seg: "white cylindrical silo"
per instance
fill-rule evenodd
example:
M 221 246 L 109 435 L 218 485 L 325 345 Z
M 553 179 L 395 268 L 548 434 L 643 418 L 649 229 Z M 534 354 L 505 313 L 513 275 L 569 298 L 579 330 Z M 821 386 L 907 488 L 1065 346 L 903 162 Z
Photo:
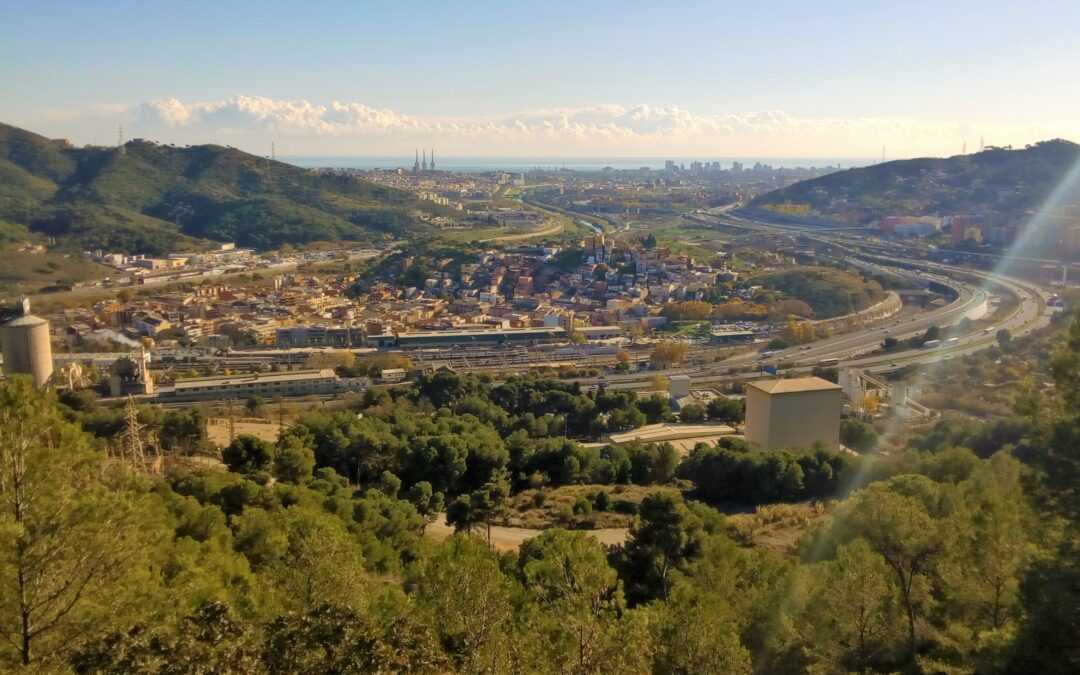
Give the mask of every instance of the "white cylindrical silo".
M 28 313 L 5 324 L 2 329 L 3 355 L 4 359 L 3 368 L 5 374 L 9 376 L 19 374 L 31 375 L 36 386 L 43 386 L 51 377 L 53 370 L 49 326 L 48 321 Z

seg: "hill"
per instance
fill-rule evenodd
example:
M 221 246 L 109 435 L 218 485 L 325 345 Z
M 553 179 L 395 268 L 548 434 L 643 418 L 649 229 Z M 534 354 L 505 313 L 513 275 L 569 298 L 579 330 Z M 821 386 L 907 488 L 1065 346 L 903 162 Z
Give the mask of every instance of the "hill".
M 240 245 L 261 248 L 323 240 L 366 240 L 415 232 L 426 228 L 415 216 L 418 210 L 431 210 L 408 193 L 346 176 L 322 174 L 217 145 L 179 147 L 135 139 L 122 147 L 78 147 L 0 123 L 0 241 L 19 237 L 28 230 L 52 236 L 72 246 L 157 254 L 181 246 L 196 246 L 200 240 L 234 241 Z
M 814 215 L 856 224 L 868 223 L 887 215 L 943 215 L 964 213 L 993 214 L 1007 219 L 1024 213 L 1042 204 L 1080 158 L 1080 146 L 1064 140 L 1051 140 L 1020 149 L 991 148 L 978 153 L 944 158 L 929 158 L 895 161 L 834 173 L 761 195 L 749 205 L 758 208 L 789 204 L 807 204 Z
M 857 312 L 883 299 L 886 295 L 877 281 L 865 281 L 855 274 L 827 267 L 799 267 L 792 269 L 768 273 L 752 277 L 751 282 L 782 293 L 787 297 L 805 302 L 812 308 L 814 319 L 828 318 Z

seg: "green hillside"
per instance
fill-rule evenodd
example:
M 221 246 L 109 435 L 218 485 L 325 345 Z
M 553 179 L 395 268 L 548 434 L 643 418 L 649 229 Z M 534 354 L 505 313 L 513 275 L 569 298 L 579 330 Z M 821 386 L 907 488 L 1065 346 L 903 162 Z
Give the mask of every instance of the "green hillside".
M 367 240 L 410 233 L 425 229 L 414 212 L 433 209 L 404 191 L 387 188 L 346 176 L 318 175 L 301 168 L 216 145 L 178 147 L 139 140 L 127 143 L 124 148 L 78 147 L 0 123 L 0 222 L 5 232 L 27 229 L 55 237 L 74 248 L 104 248 L 131 252 L 158 253 L 181 246 L 190 247 L 202 238 L 261 248 L 323 240 Z
M 1007 218 L 1021 214 L 1042 204 L 1080 158 L 1080 146 L 1064 140 L 1051 140 L 1016 150 L 993 148 L 978 153 L 947 158 L 930 158 L 896 161 L 833 173 L 761 195 L 751 203 L 751 207 L 764 207 L 786 203 L 809 204 L 815 215 L 853 223 L 868 223 L 886 215 L 943 215 L 963 213 L 994 214 Z
M 785 296 L 806 302 L 812 309 L 816 319 L 829 318 L 859 311 L 883 299 L 886 295 L 877 281 L 865 281 L 855 274 L 827 267 L 800 267 L 751 277 L 750 282 L 761 285 L 768 289 L 782 292 Z

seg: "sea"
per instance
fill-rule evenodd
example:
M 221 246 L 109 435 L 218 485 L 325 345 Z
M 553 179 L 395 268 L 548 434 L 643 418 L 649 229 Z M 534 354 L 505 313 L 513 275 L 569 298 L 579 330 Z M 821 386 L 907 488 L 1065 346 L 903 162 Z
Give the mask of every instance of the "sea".
M 476 173 L 496 171 L 516 173 L 538 170 L 569 170 L 587 172 L 599 171 L 608 168 L 619 170 L 664 169 L 666 161 L 670 160 L 688 169 L 694 161 L 709 162 L 718 161 L 723 169 L 731 168 L 733 162 L 739 162 L 747 169 L 759 162 L 777 168 L 823 168 L 827 167 L 850 168 L 870 165 L 879 160 L 863 158 L 790 158 L 768 157 L 703 157 L 689 158 L 655 157 L 562 158 L 558 157 L 499 157 L 437 156 L 437 169 L 445 171 Z M 311 168 L 344 168 L 364 170 L 379 169 L 412 169 L 414 157 L 410 156 L 296 156 L 280 157 L 284 161 L 299 166 Z

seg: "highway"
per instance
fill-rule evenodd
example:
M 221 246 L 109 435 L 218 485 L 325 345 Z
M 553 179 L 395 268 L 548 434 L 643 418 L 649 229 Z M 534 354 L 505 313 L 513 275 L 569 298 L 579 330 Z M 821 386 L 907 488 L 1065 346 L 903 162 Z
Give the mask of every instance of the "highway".
M 950 286 L 958 295 L 948 306 L 902 319 L 882 321 L 865 329 L 769 353 L 745 352 L 714 364 L 665 370 L 664 375 L 685 374 L 691 376 L 695 385 L 736 381 L 760 377 L 761 366 L 785 365 L 787 372 L 808 372 L 822 361 L 837 359 L 839 366 L 858 368 L 877 373 L 886 372 L 910 365 L 934 363 L 987 348 L 997 343 L 996 335 L 999 329 L 1007 329 L 1013 337 L 1019 337 L 1047 324 L 1046 292 L 1036 284 L 995 273 L 896 256 L 903 251 L 895 251 L 886 259 L 866 253 L 864 243 L 850 237 L 820 236 L 817 232 L 776 226 L 724 213 L 712 215 L 718 225 L 769 232 L 796 233 L 816 241 L 846 250 L 850 254 L 888 268 L 917 270 L 920 276 Z M 902 340 L 923 334 L 931 326 L 943 327 L 955 324 L 989 299 L 989 285 L 1000 286 L 1017 297 L 1018 305 L 1012 314 L 989 328 L 979 328 L 963 335 L 949 334 L 937 348 L 919 348 L 876 354 L 886 336 Z M 638 389 L 648 387 L 656 372 L 635 373 L 577 380 L 583 386 L 600 385 L 620 389 Z

